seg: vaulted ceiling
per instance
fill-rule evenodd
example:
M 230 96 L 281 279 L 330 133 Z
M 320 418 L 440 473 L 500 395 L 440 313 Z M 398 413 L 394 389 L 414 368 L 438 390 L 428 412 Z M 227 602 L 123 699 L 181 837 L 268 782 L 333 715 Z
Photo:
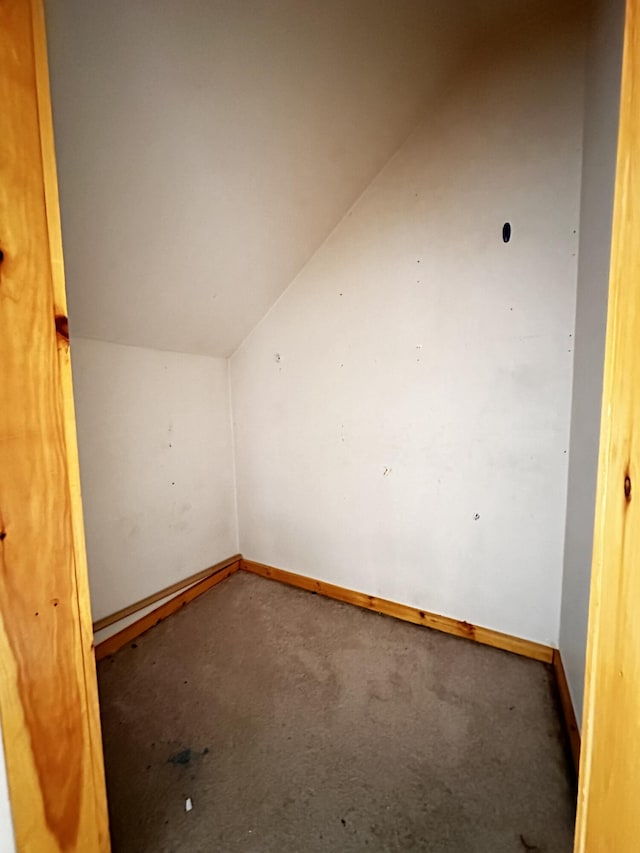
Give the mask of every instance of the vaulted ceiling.
M 47 14 L 53 102 L 71 330 L 75 335 L 154 348 L 223 356 L 231 354 L 288 285 L 445 88 L 468 39 L 491 26 L 492 19 L 510 6 L 510 0 L 452 3 L 446 0 L 135 0 L 49 0 Z

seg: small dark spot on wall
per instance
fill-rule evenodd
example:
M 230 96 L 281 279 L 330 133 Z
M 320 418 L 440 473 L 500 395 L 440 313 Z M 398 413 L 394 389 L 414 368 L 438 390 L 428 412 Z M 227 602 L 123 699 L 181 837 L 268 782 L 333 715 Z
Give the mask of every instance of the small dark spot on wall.
M 136 649 L 138 647 L 137 644 L 138 643 L 131 643 L 131 647 L 132 649 Z
M 624 492 L 626 500 L 629 501 L 631 500 L 632 486 L 631 480 L 629 475 L 627 474 L 624 481 Z
M 39 612 L 35 612 L 35 616 L 37 617 L 39 616 Z
M 2 263 L 4 259 L 4 253 L 0 248 L 0 263 Z
M 339 294 L 340 298 L 341 296 L 342 298 L 343 294 L 341 291 Z
M 480 515 L 477 513 L 475 514 L 474 515 L 474 520 L 476 520 L 476 521 L 480 519 Z
M 51 602 L 54 607 L 57 607 L 60 603 L 59 599 L 55 598 Z
M 502 230 L 502 238 L 504 243 L 509 243 L 511 238 L 512 232 L 512 228 L 510 222 L 504 222 Z
M 5 537 L 6 539 L 7 534 L 5 530 L 1 530 L 3 531 L 0 531 L 0 541 L 4 541 Z

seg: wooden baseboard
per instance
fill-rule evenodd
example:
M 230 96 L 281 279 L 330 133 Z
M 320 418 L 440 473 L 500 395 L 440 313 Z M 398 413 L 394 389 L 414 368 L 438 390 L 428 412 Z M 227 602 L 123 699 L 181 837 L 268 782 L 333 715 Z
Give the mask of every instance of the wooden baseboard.
M 440 615 L 347 589 L 243 558 L 241 562 L 241 569 L 257 575 L 284 583 L 408 622 L 424 626 L 450 634 L 473 640 L 477 642 L 550 664 L 554 658 L 554 649 L 548 646 Z
M 576 716 L 562 660 L 560 650 L 554 650 L 552 665 L 557 686 L 563 719 L 575 770 L 577 775 L 579 771 L 579 767 L 581 744 L 581 738 Z
M 114 653 L 149 629 L 177 611 L 186 604 L 221 582 L 240 569 L 241 565 L 240 554 L 228 559 L 209 569 L 179 583 L 178 589 L 188 584 L 193 584 L 182 592 L 127 627 L 96 645 L 95 650 L 96 661 Z M 121 619 L 165 597 L 175 591 L 176 585 L 163 590 L 137 604 L 118 612 Z M 110 616 L 94 624 L 94 630 L 101 630 L 95 626 L 107 627 L 117 621 Z
M 241 555 L 237 554 L 210 567 L 185 578 L 113 613 L 94 622 L 92 627 L 95 633 L 151 605 L 200 581 L 215 575 L 235 563 L 240 563 Z

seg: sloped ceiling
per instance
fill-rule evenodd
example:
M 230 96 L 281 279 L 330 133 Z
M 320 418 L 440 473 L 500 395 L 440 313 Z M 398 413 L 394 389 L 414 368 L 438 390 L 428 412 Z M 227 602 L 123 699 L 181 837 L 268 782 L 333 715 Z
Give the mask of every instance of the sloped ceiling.
M 442 92 L 465 44 L 465 34 L 490 26 L 487 4 L 439 0 L 185 0 L 50 0 L 46 8 L 71 331 L 75 335 L 160 349 L 224 356 L 231 354 L 286 287 L 421 118 L 434 97 Z M 509 3 L 490 3 L 493 15 Z

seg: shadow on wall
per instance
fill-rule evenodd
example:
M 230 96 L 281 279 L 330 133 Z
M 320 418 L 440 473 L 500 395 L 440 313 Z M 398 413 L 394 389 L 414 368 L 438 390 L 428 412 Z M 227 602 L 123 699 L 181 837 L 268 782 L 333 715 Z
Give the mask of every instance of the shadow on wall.
M 481 44 L 490 62 L 524 31 L 547 30 L 560 38 L 570 6 L 559 2 L 560 12 L 544 0 L 459 0 L 403 0 L 392 5 L 384 0 L 324 0 L 323 4 L 295 0 L 255 0 L 251 2 L 186 0 L 178 7 L 169 3 L 83 0 L 47 3 L 56 138 L 72 331 L 76 336 L 153 348 L 221 356 L 231 354 L 408 135 L 441 91 L 445 91 Z
M 438 114 L 448 99 L 462 88 L 478 86 L 486 73 L 503 67 L 512 71 L 512 64 L 525 44 L 530 49 L 538 44 L 543 54 L 544 46 L 553 43 L 560 44 L 577 37 L 583 42 L 586 36 L 587 14 L 584 3 L 577 0 L 561 0 L 557 2 L 543 1 L 531 4 L 495 3 L 469 27 L 461 26 L 464 48 L 445 83 L 440 88 L 429 105 L 429 112 Z M 427 114 L 422 120 L 430 121 Z M 460 19 L 466 17 L 461 10 Z

